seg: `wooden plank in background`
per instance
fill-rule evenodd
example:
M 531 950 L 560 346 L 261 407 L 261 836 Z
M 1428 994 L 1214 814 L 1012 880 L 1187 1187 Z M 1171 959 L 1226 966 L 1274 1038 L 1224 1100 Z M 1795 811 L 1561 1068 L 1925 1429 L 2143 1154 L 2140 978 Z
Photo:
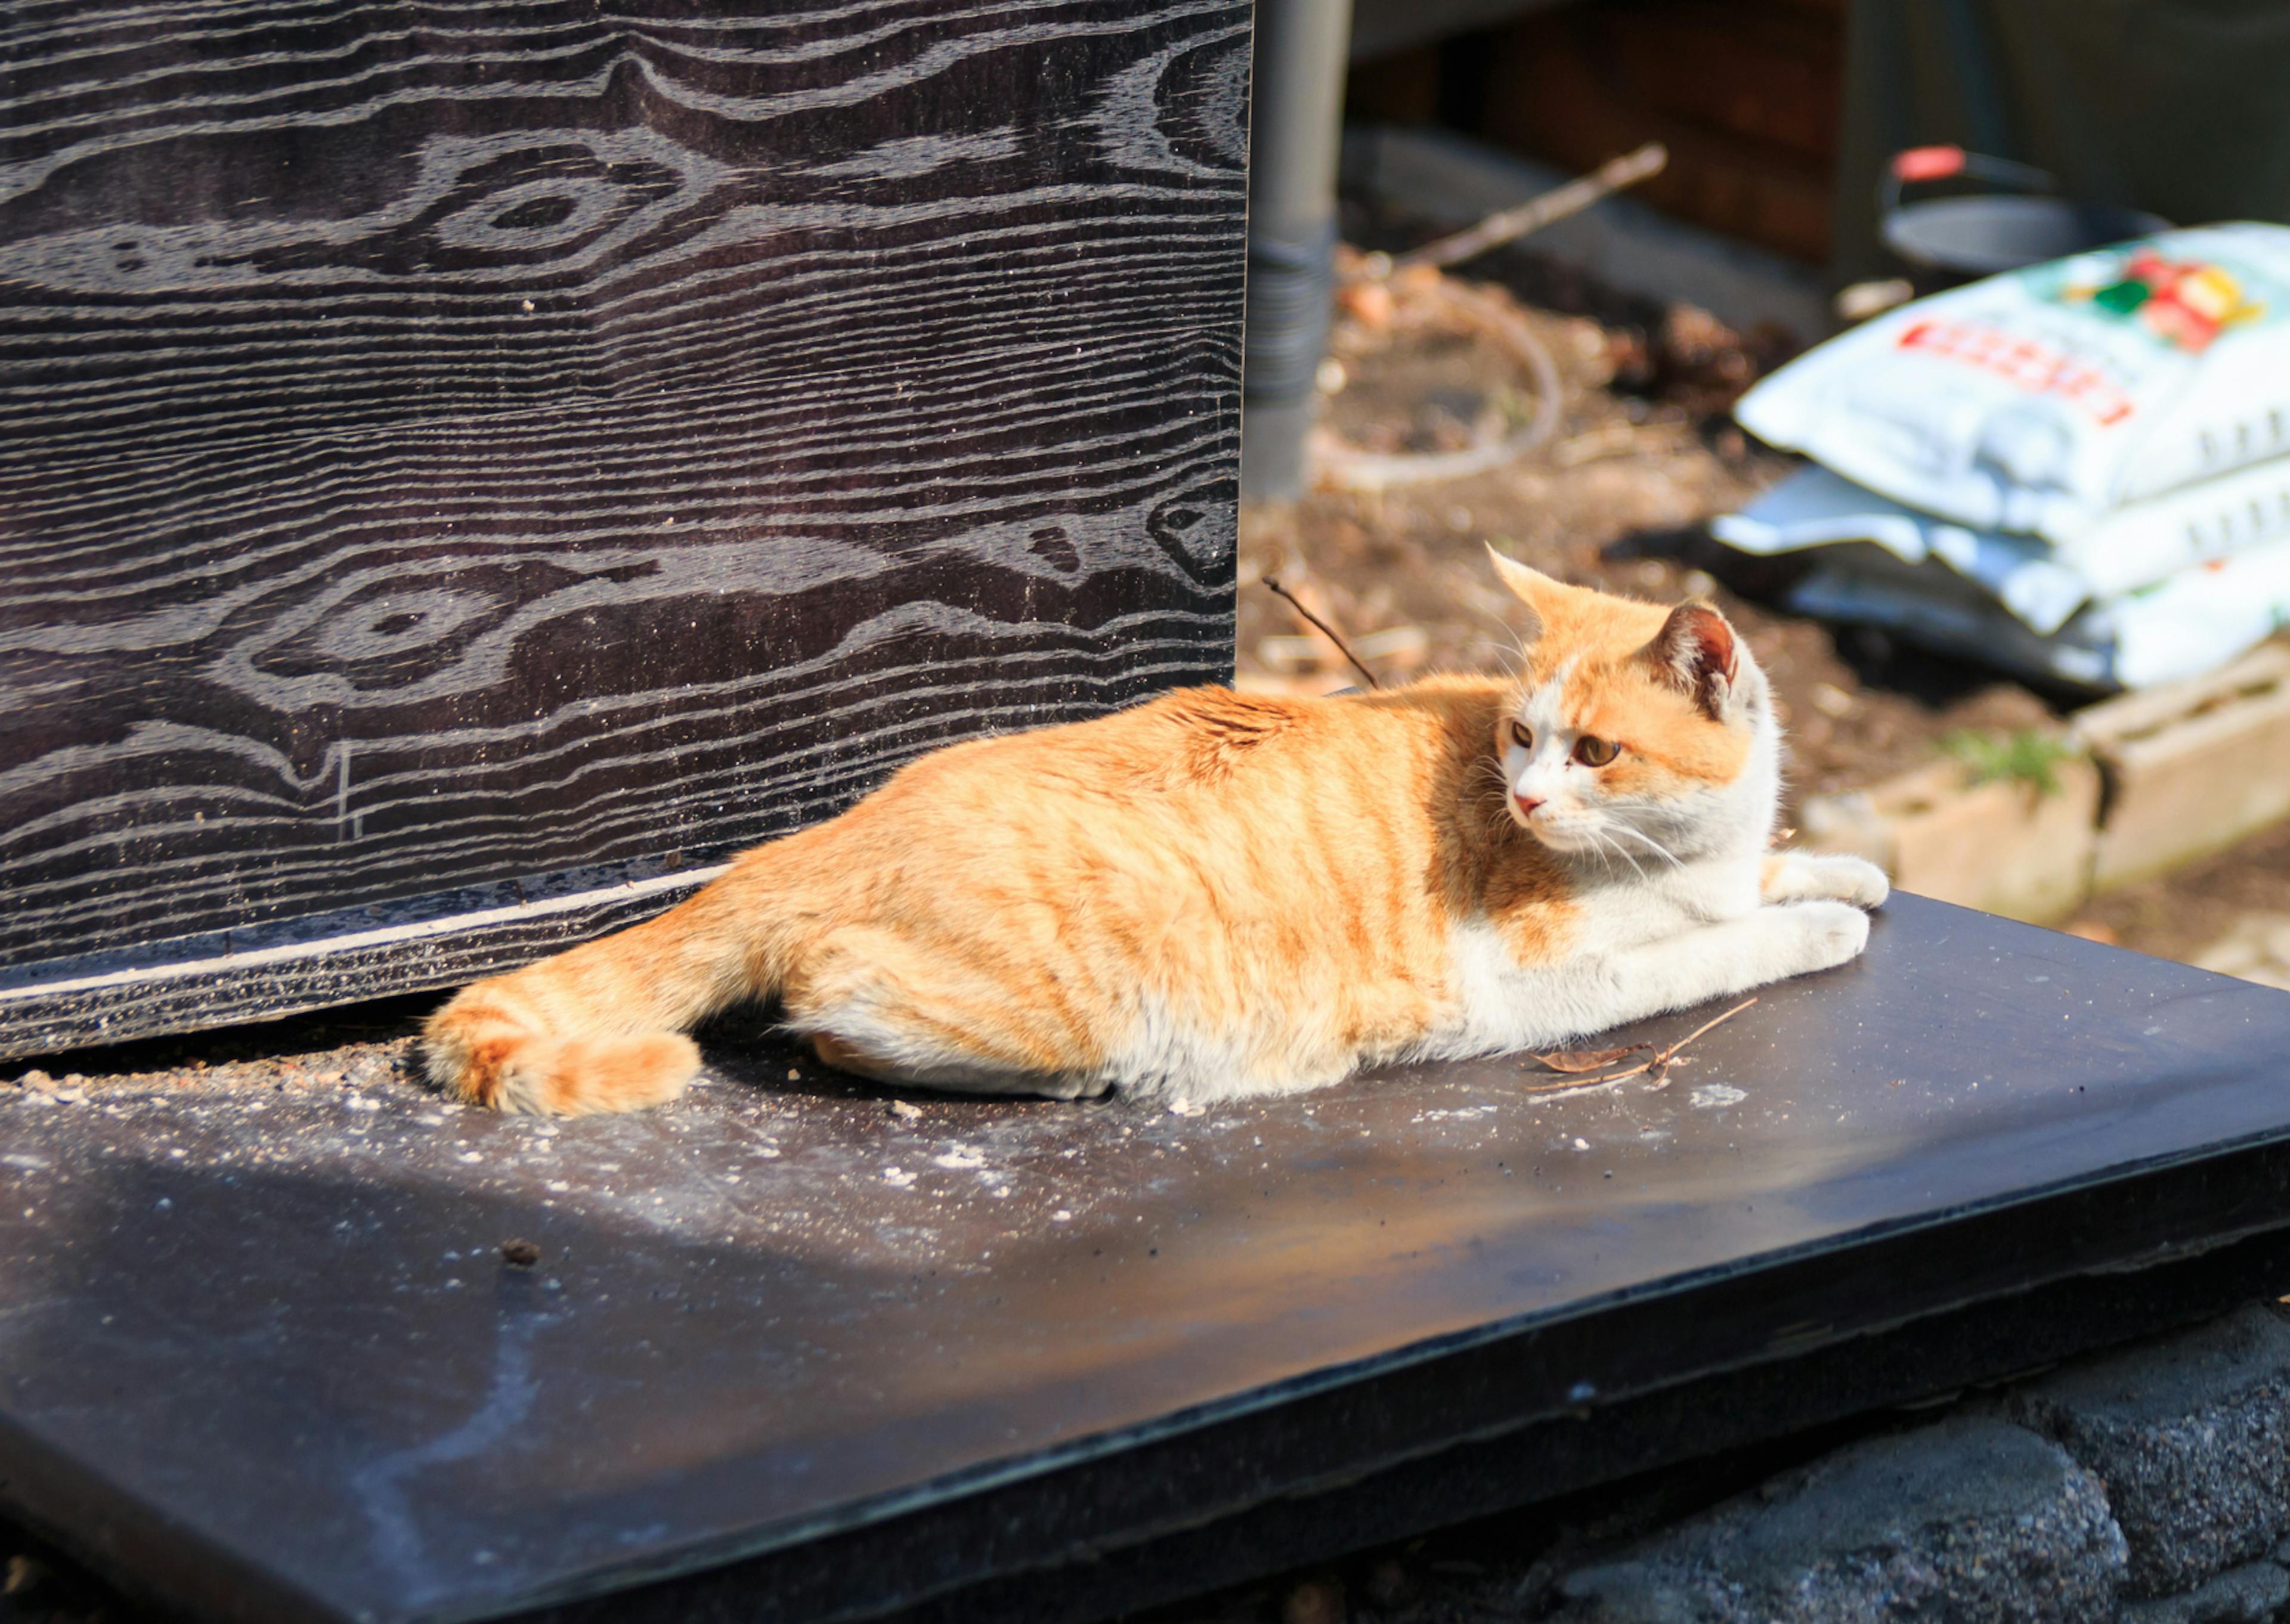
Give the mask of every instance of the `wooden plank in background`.
M 0 1054 L 456 981 L 674 896 L 677 875 L 838 810 L 913 754 L 953 738 L 1082 716 L 1229 671 L 1248 23 L 1246 0 L 881 0 L 856 4 L 352 4 L 26 0 L 0 15 Z

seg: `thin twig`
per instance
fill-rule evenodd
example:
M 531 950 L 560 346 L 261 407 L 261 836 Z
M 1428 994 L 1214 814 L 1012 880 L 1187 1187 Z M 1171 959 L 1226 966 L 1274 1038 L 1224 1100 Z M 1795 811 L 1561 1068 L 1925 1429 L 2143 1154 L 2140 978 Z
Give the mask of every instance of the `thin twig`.
M 1631 153 L 1611 160 L 1589 174 L 1489 216 L 1471 227 L 1395 257 L 1390 263 L 1395 269 L 1417 265 L 1447 266 L 1473 257 L 1494 246 L 1543 228 L 1589 207 L 1616 192 L 1659 172 L 1667 164 L 1668 152 L 1661 142 L 1649 142 Z
M 1641 1075 L 1650 1069 L 1651 1062 L 1643 1062 L 1625 1070 L 1601 1076 L 1584 1078 L 1570 1078 L 1558 1082 L 1526 1085 L 1522 1092 L 1534 1095 L 1554 1095 L 1603 1087 Z
M 1693 1032 L 1654 1054 L 1648 1060 L 1621 1071 L 1594 1078 L 1527 1086 L 1525 1092 L 1535 1094 L 1554 1094 L 1608 1085 L 1649 1072 L 1654 1073 L 1658 1082 L 1681 1051 L 1710 1030 L 1760 1000 L 1754 996 L 1707 1021 Z
M 1669 1058 L 1718 1025 L 1760 1001 L 1758 996 L 1754 996 L 1709 1020 L 1682 1039 L 1660 1052 L 1661 1059 Z
M 1268 574 L 1261 578 L 1261 583 L 1269 590 L 1288 603 L 1297 613 L 1328 639 L 1366 682 L 1372 690 L 1381 687 L 1378 679 L 1351 651 L 1342 637 L 1281 585 L 1276 577 Z

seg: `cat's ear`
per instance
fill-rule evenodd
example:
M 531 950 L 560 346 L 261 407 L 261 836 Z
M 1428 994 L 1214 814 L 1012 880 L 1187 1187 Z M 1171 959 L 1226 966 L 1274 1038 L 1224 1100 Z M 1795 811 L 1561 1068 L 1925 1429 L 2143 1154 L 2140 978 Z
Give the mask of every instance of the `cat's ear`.
M 1740 666 L 1736 634 L 1720 612 L 1707 604 L 1686 603 L 1673 610 L 1654 639 L 1642 652 L 1663 680 L 1689 696 L 1712 720 L 1724 720 L 1739 694 Z
M 1507 557 L 1488 543 L 1486 550 L 1499 579 L 1509 590 L 1533 612 L 1533 620 L 1523 634 L 1525 643 L 1532 643 L 1539 636 L 1547 617 L 1546 607 L 1557 595 L 1567 590 L 1563 584 L 1530 567 Z

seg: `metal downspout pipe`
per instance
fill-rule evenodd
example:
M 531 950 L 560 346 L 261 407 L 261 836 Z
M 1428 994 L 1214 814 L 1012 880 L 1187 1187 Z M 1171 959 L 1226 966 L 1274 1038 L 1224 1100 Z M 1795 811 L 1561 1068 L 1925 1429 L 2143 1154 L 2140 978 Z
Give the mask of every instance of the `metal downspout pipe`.
M 1350 28 L 1351 0 L 1257 0 L 1254 31 L 1241 468 L 1242 497 L 1250 501 L 1291 501 L 1302 493 L 1305 436 L 1329 325 L 1336 223 L 1335 192 L 1343 84 Z

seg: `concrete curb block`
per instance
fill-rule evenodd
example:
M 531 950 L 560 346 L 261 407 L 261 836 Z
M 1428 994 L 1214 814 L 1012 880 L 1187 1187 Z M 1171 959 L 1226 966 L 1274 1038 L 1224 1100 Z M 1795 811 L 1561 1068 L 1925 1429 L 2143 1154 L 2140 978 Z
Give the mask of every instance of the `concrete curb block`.
M 2090 883 L 2098 891 L 2131 884 L 2221 850 L 2290 814 L 2290 646 L 2269 643 L 2209 676 L 2094 705 L 2074 717 L 2073 736 L 2101 764 L 2107 779 L 2107 803 Z
M 2141 881 L 2219 851 L 2290 815 L 2290 644 L 2268 644 L 2205 678 L 2102 702 L 2076 714 L 2068 740 L 2082 754 L 2055 769 L 2060 788 L 2049 795 L 2008 781 L 1976 784 L 1954 763 L 1936 762 L 1862 790 L 1807 797 L 1799 810 L 1802 849 L 1860 855 L 1879 864 L 1900 889 L 2038 924 L 2064 920 L 2094 893 Z
M 1808 798 L 1800 810 L 1800 849 L 1862 856 L 1883 868 L 1898 889 L 2033 923 L 2050 923 L 2073 913 L 2088 893 L 2101 798 L 2100 774 L 2089 761 L 2076 758 L 2056 764 L 2057 788 L 2047 794 L 2029 784 L 2000 780 L 1975 785 L 1959 764 L 1938 761 L 1868 790 Z

